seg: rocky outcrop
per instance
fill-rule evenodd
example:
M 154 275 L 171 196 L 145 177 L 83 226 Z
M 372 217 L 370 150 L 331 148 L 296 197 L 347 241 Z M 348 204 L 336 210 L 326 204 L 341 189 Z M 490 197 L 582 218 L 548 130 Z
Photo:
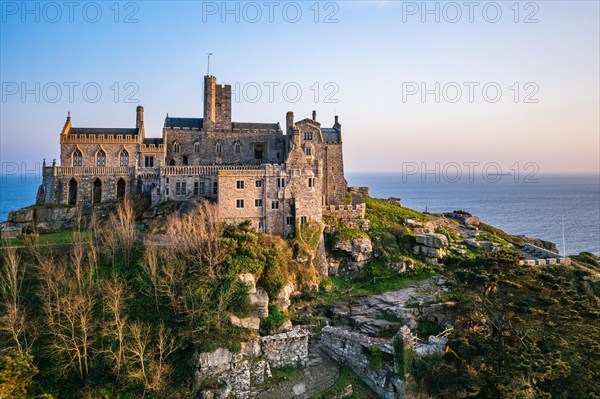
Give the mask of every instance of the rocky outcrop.
M 426 262 L 437 266 L 439 260 L 446 255 L 446 249 L 448 246 L 448 240 L 446 236 L 442 234 L 430 233 L 425 233 L 414 236 L 418 245 L 413 247 L 413 252 L 417 255 L 425 257 Z
M 256 338 L 242 344 L 240 352 L 233 352 L 224 348 L 220 348 L 214 351 L 199 354 L 196 366 L 194 382 L 194 388 L 201 398 L 240 399 L 247 399 L 254 398 L 258 392 L 257 387 L 271 377 L 271 367 L 288 367 L 305 366 L 308 361 L 308 332 L 301 328 L 296 328 L 289 332 Z
M 365 335 L 337 327 L 326 326 L 321 330 L 321 345 L 325 352 L 340 364 L 346 364 L 375 392 L 383 399 L 400 399 L 405 397 L 403 381 L 399 378 L 397 368 L 395 364 L 393 347 L 389 344 L 370 338 Z M 382 357 L 381 366 L 373 367 L 370 357 L 370 348 L 376 346 Z
M 329 263 L 330 274 L 337 274 L 345 276 L 354 276 L 362 270 L 367 261 L 373 257 L 373 250 L 372 243 L 369 237 L 365 236 L 358 237 L 343 239 L 339 239 L 334 243 L 333 248 L 345 254 L 346 258 L 340 261 L 336 265 L 335 261 Z
M 257 331 L 260 329 L 260 318 L 256 317 L 250 317 L 240 318 L 234 315 L 230 315 L 229 320 L 231 325 L 237 327 L 250 330 Z
M 291 297 L 295 294 L 296 290 L 295 284 L 292 282 L 287 283 L 280 291 L 274 303 L 275 305 L 286 311 L 291 303 Z

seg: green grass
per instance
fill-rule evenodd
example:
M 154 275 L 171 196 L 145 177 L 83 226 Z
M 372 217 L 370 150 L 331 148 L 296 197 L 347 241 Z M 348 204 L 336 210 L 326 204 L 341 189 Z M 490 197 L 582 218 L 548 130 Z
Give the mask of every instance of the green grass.
M 391 203 L 385 200 L 366 197 L 365 200 L 367 207 L 366 214 L 366 218 L 370 220 L 370 229 L 376 230 L 383 229 L 388 229 L 395 225 L 404 223 L 406 219 L 412 219 L 420 221 L 425 221 L 430 220 L 428 216 L 414 210 Z
M 348 385 L 352 385 L 352 395 L 347 397 L 347 399 L 376 399 L 377 395 L 353 372 L 351 368 L 343 364 L 340 369 L 340 375 L 337 382 L 330 388 L 318 393 L 311 398 L 316 399 L 329 399 L 341 394 Z
M 67 244 L 72 243 L 73 239 L 73 235 L 77 230 L 62 230 L 54 232 L 40 235 L 37 239 L 37 242 L 41 245 L 50 245 Z M 19 246 L 23 246 L 25 241 L 21 238 L 16 238 L 14 239 L 6 239 L 0 240 L 0 245 Z M 84 238 L 88 238 L 92 231 L 83 231 Z

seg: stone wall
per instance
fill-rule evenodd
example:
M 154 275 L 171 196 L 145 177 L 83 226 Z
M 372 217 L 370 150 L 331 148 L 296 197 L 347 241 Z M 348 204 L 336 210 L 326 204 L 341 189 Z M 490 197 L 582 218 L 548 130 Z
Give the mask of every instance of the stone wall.
M 308 332 L 301 328 L 296 328 L 290 331 L 282 333 L 261 337 L 261 344 L 262 354 L 272 368 L 289 367 L 302 367 L 306 366 L 308 359 Z
M 368 337 L 362 334 L 335 327 L 327 326 L 321 330 L 321 346 L 337 363 L 346 364 L 375 392 L 383 399 L 400 399 L 405 397 L 403 381 L 399 378 L 397 368 L 394 362 L 393 349 L 391 345 Z M 369 348 L 375 345 L 381 349 L 383 361 L 383 367 L 378 370 L 372 370 L 369 358 Z
M 361 204 L 351 205 L 334 205 L 324 206 L 322 209 L 323 216 L 330 216 L 343 221 L 345 225 L 352 228 L 356 228 L 364 230 L 368 230 L 369 220 L 365 219 L 366 209 L 366 204 L 362 203 Z

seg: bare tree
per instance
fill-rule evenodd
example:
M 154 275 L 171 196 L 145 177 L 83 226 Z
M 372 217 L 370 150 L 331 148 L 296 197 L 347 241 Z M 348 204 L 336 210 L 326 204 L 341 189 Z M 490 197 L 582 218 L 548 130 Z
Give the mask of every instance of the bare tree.
M 153 296 L 157 313 L 159 309 L 159 294 L 161 282 L 161 276 L 159 252 L 157 245 L 148 241 L 145 243 L 145 254 L 144 258 L 140 264 L 140 270 L 139 279 L 149 292 L 149 294 Z
M 103 325 L 104 336 L 110 339 L 110 341 L 105 352 L 108 356 L 118 380 L 125 361 L 124 355 L 127 319 L 127 315 L 124 312 L 125 301 L 128 297 L 126 285 L 119 279 L 115 276 L 109 280 L 105 281 L 102 285 L 102 292 L 103 302 L 107 309 L 110 317 Z
M 24 354 L 30 348 L 32 335 L 27 324 L 26 311 L 25 307 L 22 303 L 22 288 L 25 272 L 25 266 L 18 255 L 15 247 L 6 247 L 2 249 L 2 263 L 0 279 L 0 294 L 1 304 L 7 314 L 0 318 L 0 331 L 10 337 L 8 342 L 12 341 L 12 345 L 6 345 L 4 349 L 11 349 L 16 348 L 20 354 Z

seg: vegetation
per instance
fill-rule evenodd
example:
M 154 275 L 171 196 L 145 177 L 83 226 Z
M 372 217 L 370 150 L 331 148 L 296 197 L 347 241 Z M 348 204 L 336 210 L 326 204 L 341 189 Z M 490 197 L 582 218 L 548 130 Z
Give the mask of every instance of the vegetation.
M 343 364 L 340 369 L 340 375 L 335 385 L 328 389 L 313 396 L 312 399 L 328 399 L 336 397 L 339 395 L 350 385 L 352 386 L 352 395 L 344 397 L 347 399 L 376 399 L 377 397 L 367 385 L 353 372 L 351 368 Z
M 369 364 L 372 370 L 376 371 L 380 370 L 383 366 L 382 352 L 380 347 L 375 345 L 373 345 L 368 348 L 369 354 Z

